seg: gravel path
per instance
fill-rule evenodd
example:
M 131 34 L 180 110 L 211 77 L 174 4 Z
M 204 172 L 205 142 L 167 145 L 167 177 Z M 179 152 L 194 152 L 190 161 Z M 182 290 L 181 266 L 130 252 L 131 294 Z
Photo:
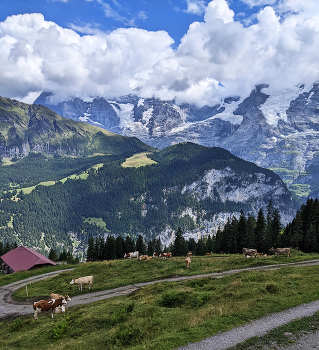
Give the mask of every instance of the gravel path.
M 282 312 L 273 314 L 251 322 L 243 326 L 237 327 L 229 331 L 213 336 L 202 341 L 178 348 L 178 350 L 204 350 L 208 349 L 213 350 L 222 350 L 233 346 L 255 336 L 259 337 L 265 335 L 268 331 L 288 323 L 293 320 L 305 317 L 310 316 L 319 311 L 319 300 L 308 304 L 303 304 L 297 307 L 288 309 Z M 68 302 L 68 307 L 85 304 L 104 299 L 124 295 L 128 295 L 142 287 L 164 281 L 179 281 L 204 277 L 219 278 L 244 271 L 257 270 L 268 270 L 279 269 L 283 267 L 296 266 L 300 266 L 319 265 L 319 260 L 313 260 L 295 263 L 277 264 L 272 265 L 230 270 L 224 272 L 182 277 L 176 276 L 172 278 L 142 283 L 139 283 L 109 290 L 88 293 L 72 297 L 72 301 Z M 13 301 L 11 297 L 12 292 L 17 289 L 25 286 L 32 282 L 54 277 L 63 272 L 72 270 L 61 270 L 24 280 L 0 287 L 0 319 L 7 319 L 33 313 L 32 304 L 20 303 Z M 319 349 L 319 332 L 311 333 L 301 338 L 301 342 L 281 349 L 292 350 Z

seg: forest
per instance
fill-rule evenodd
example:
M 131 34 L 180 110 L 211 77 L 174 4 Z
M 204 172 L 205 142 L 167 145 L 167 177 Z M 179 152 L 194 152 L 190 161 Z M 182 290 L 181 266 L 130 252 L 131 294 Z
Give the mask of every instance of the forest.
M 53 186 L 38 185 L 28 195 L 18 187 L 2 192 L 0 206 L 0 240 L 11 243 L 15 241 L 31 247 L 36 247 L 43 253 L 49 248 L 53 247 L 59 252 L 72 249 L 73 242 L 70 236 L 72 234 L 86 246 L 90 237 L 108 234 L 127 236 L 136 239 L 139 233 L 143 233 L 147 240 L 154 239 L 158 233 L 170 226 L 175 231 L 179 227 L 184 230 L 190 230 L 201 227 L 203 221 L 210 220 L 218 212 L 247 212 L 250 208 L 249 204 L 229 201 L 223 202 L 217 193 L 214 199 L 209 197 L 200 201 L 192 195 L 181 192 L 184 186 L 201 178 L 207 170 L 229 168 L 241 173 L 247 181 L 255 181 L 256 172 L 262 172 L 269 177 L 270 184 L 280 178 L 268 170 L 257 167 L 255 164 L 243 161 L 225 150 L 218 148 L 209 148 L 193 144 L 174 145 L 160 152 L 156 152 L 151 156 L 157 163 L 146 167 L 126 168 L 121 166 L 127 156 L 98 156 L 96 161 L 102 161 L 104 166 L 97 169 L 89 168 L 85 179 L 68 179 L 64 182 L 57 180 Z M 45 174 L 48 174 L 53 162 L 60 172 L 65 174 L 77 165 L 71 161 L 69 167 L 61 167 L 68 161 L 61 158 L 46 159 L 43 155 L 33 155 L 19 162 L 21 167 L 28 162 L 36 164 L 45 164 Z M 188 215 L 180 215 L 187 207 L 197 213 L 197 220 Z M 90 164 L 88 160 L 81 160 L 78 174 L 93 162 L 92 158 Z M 285 201 L 285 195 L 280 199 L 281 203 Z M 229 186 L 233 180 L 229 178 Z M 105 225 L 97 225 L 97 221 Z M 20 172 L 18 167 L 15 172 Z
M 174 241 L 169 247 L 163 247 L 161 243 L 160 239 L 152 239 L 146 242 L 140 234 L 136 241 L 128 236 L 125 239 L 120 236 L 116 237 L 109 235 L 105 241 L 103 237 L 90 238 L 86 256 L 88 261 L 93 261 L 115 259 L 123 258 L 124 254 L 130 252 L 138 250 L 140 254 L 145 254 L 152 256 L 154 252 L 160 253 L 165 252 L 170 252 L 175 256 L 186 256 L 190 250 L 195 255 L 201 256 L 210 253 L 224 253 L 235 254 L 242 253 L 242 248 L 245 247 L 256 249 L 259 253 L 268 254 L 271 247 L 290 247 L 308 253 L 319 253 L 319 203 L 318 199 L 309 199 L 306 204 L 301 206 L 292 222 L 283 228 L 280 222 L 280 216 L 278 210 L 274 208 L 271 200 L 269 200 L 266 213 L 261 208 L 256 218 L 250 215 L 247 219 L 242 210 L 239 220 L 235 217 L 229 220 L 223 229 L 219 229 L 215 235 L 199 239 L 196 243 L 195 239 L 185 240 L 183 236 L 183 230 L 179 227 L 176 232 L 176 236 Z

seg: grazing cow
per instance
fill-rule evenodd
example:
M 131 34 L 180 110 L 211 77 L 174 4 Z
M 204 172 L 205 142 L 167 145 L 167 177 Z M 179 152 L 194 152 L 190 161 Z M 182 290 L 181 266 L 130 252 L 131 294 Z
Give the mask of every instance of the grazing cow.
M 211 255 L 211 252 L 207 252 L 209 253 L 206 253 L 206 255 Z
M 61 308 L 61 311 L 57 311 L 60 312 L 64 312 L 65 310 L 65 304 L 67 304 L 67 302 L 64 297 L 57 299 L 42 300 L 38 302 L 34 302 L 33 304 L 34 314 L 34 318 L 37 319 L 39 318 L 37 316 L 39 312 L 51 311 L 51 316 L 53 319 L 53 314 L 57 308 Z
M 243 253 L 246 257 L 247 258 L 251 256 L 256 257 L 258 256 L 257 250 L 256 249 L 252 249 L 244 248 L 242 249 Z
M 273 247 L 270 249 L 269 250 L 275 253 L 276 257 L 278 257 L 280 255 L 287 255 L 285 256 L 290 257 L 290 252 L 291 248 L 290 247 L 288 248 L 273 248 Z
M 187 269 L 190 265 L 191 263 L 191 258 L 188 256 L 186 257 L 185 258 L 185 265 Z
M 67 295 L 61 295 L 53 293 L 51 293 L 49 298 L 52 299 L 58 299 L 63 298 L 67 301 L 71 301 L 71 298 Z
M 156 252 L 153 253 L 153 258 L 157 259 L 158 257 L 158 253 Z
M 192 257 L 192 251 L 189 251 L 187 255 L 188 257 Z
M 164 260 L 168 259 L 166 258 L 171 258 L 172 254 L 170 253 L 164 253 L 160 254 L 160 257 L 163 257 Z
M 124 258 L 128 258 L 129 259 L 134 258 L 138 258 L 139 256 L 139 252 L 137 251 L 133 252 L 127 253 L 124 255 Z
M 69 283 L 72 284 L 77 284 L 79 286 L 79 290 L 83 291 L 82 290 L 82 286 L 85 284 L 89 284 L 89 289 L 90 289 L 93 283 L 93 276 L 87 276 L 85 277 L 81 277 L 77 279 L 71 279 L 73 280 Z

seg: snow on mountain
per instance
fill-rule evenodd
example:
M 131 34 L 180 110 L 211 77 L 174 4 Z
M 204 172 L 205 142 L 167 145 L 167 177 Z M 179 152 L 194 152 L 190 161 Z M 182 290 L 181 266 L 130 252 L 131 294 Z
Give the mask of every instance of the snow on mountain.
M 315 83 L 310 88 L 302 85 L 285 88 L 279 91 L 265 84 L 256 86 L 249 96 L 233 97 L 227 97 L 217 105 L 200 107 L 186 103 L 178 105 L 173 101 L 162 101 L 158 99 L 142 97 L 141 87 L 132 94 L 108 101 L 100 97 L 88 102 L 82 101 L 77 98 L 70 99 L 57 105 L 50 104 L 51 93 L 42 93 L 34 103 L 45 105 L 65 117 L 90 123 L 100 125 L 109 130 L 127 136 L 134 136 L 146 143 L 159 148 L 163 148 L 173 144 L 190 141 L 207 146 L 216 146 L 224 148 L 244 159 L 273 170 L 282 177 L 287 184 L 291 183 L 312 164 L 313 158 L 319 154 L 319 84 Z M 303 197 L 306 193 L 294 192 Z
M 279 91 L 275 91 L 269 88 L 264 88 L 260 91 L 263 93 L 269 95 L 268 99 L 266 101 L 260 108 L 266 119 L 268 123 L 272 126 L 277 127 L 279 119 L 285 121 L 283 122 L 288 122 L 286 111 L 288 110 L 291 101 L 296 99 L 301 93 L 305 92 L 305 89 L 303 85 L 299 86 L 288 88 Z

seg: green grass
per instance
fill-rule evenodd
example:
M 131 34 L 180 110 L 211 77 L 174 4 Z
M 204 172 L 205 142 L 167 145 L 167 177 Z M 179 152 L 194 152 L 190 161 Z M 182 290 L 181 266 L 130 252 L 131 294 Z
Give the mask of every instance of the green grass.
M 268 271 L 255 271 L 243 272 L 217 279 L 203 278 L 181 282 L 162 282 L 142 288 L 132 295 L 108 299 L 90 304 L 71 308 L 64 314 L 56 314 L 53 320 L 47 315 L 39 315 L 39 320 L 35 321 L 31 315 L 17 321 L 0 323 L 0 339 L 3 349 L 34 349 L 35 344 L 41 349 L 170 349 L 206 338 L 220 331 L 224 331 L 274 312 L 278 312 L 305 302 L 310 302 L 319 298 L 317 265 L 312 267 L 294 267 Z
M 35 321 L 31 315 L 11 321 L 0 323 L 0 343 L 3 349 L 34 349 L 34 345 L 39 349 L 172 349 L 185 344 L 201 340 L 220 331 L 224 331 L 271 313 L 319 299 L 318 287 L 319 277 L 317 266 L 302 267 L 284 267 L 278 270 L 241 272 L 221 278 L 201 278 L 179 282 L 160 282 L 142 288 L 130 295 L 108 299 L 67 309 L 66 314 L 56 314 L 53 319 L 48 315 L 39 315 L 39 320 Z M 189 270 L 184 267 L 183 258 L 174 258 L 165 261 L 160 259 L 147 261 L 123 260 L 90 263 L 75 265 L 75 270 L 47 280 L 28 285 L 30 300 L 39 299 L 53 292 L 66 293 L 72 296 L 89 292 L 85 286 L 83 292 L 79 292 L 77 286 L 69 284 L 71 278 L 93 274 L 94 280 L 92 291 L 107 289 L 138 282 L 166 278 L 176 274 L 180 276 L 219 271 L 258 265 L 290 262 L 318 258 L 318 254 L 311 255 L 293 251 L 290 259 L 283 256 L 277 258 L 268 256 L 260 259 L 247 259 L 240 255 L 200 257 L 194 257 Z M 15 298 L 25 299 L 25 290 L 15 293 Z M 27 273 L 20 274 L 20 278 L 27 278 Z
M 311 192 L 312 191 L 310 185 L 306 184 L 292 184 L 290 185 L 289 186 L 289 190 L 299 197 L 307 197 Z
M 226 256 L 221 255 L 205 257 L 194 257 L 189 269 L 185 269 L 184 258 L 174 257 L 168 260 L 158 259 L 152 259 L 148 261 L 139 261 L 135 259 L 129 260 L 118 260 L 77 264 L 74 271 L 69 271 L 48 280 L 35 283 L 28 287 L 28 293 L 31 300 L 48 297 L 52 292 L 62 294 L 77 295 L 82 294 L 75 285 L 69 285 L 71 279 L 89 275 L 94 275 L 94 286 L 90 291 L 97 291 L 115 288 L 136 283 L 164 279 L 175 275 L 182 276 L 192 276 L 198 274 L 204 274 L 254 266 L 269 265 L 279 263 L 294 262 L 319 258 L 319 254 L 304 254 L 293 250 L 291 258 L 270 256 L 254 259 L 247 259 L 242 255 L 234 255 Z M 17 300 L 25 300 L 25 290 L 21 289 L 22 290 L 14 292 L 13 297 Z
M 28 271 L 19 271 L 13 274 L 3 275 L 5 274 L 0 274 L 0 286 L 2 286 L 16 282 L 22 280 L 27 279 L 30 277 L 37 276 L 46 273 L 54 272 L 54 271 L 67 269 L 76 267 L 74 266 L 76 265 L 70 265 L 62 264 L 64 265 L 59 265 L 46 267 L 39 269 Z
M 146 156 L 151 153 L 147 152 L 144 152 L 142 153 L 136 154 L 129 158 L 128 157 L 124 163 L 122 163 L 122 167 L 138 167 L 145 166 L 158 163 Z
M 90 224 L 94 224 L 98 226 L 99 227 L 104 228 L 106 227 L 106 223 L 101 219 L 103 218 L 87 217 L 89 218 L 82 217 L 84 221 L 85 222 Z

